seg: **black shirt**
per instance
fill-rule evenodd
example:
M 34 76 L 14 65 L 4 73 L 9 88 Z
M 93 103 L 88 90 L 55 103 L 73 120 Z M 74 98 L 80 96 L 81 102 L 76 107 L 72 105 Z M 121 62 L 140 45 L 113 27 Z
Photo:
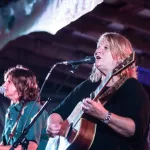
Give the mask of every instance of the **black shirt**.
M 134 78 L 130 78 L 125 81 L 125 82 L 113 95 L 109 101 L 108 101 L 104 107 L 111 112 L 119 116 L 131 118 L 135 123 L 136 128 L 135 133 L 132 137 L 125 137 L 116 132 L 105 124 L 98 120 L 95 138 L 90 150 L 99 150 L 97 149 L 104 150 L 146 150 L 147 142 L 147 138 L 149 123 L 149 101 L 148 97 L 140 83 L 135 79 Z M 60 114 L 63 119 L 65 120 L 71 113 L 76 105 L 80 100 L 81 102 L 83 98 L 89 97 L 91 92 L 92 92 L 97 88 L 100 83 L 98 82 L 93 84 L 90 80 L 86 80 L 75 88 L 65 99 L 53 112 Z

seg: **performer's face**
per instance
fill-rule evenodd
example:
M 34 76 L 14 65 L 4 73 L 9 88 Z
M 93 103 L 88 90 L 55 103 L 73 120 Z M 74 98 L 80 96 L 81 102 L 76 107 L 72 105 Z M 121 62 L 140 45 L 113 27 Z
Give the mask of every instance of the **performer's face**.
M 114 69 L 116 65 L 116 61 L 113 59 L 111 51 L 110 46 L 105 40 L 100 40 L 102 41 L 99 41 L 97 48 L 94 54 L 95 58 L 96 58 L 95 65 L 97 68 L 99 70 L 105 74 L 106 74 Z
M 5 96 L 11 100 L 15 102 L 17 102 L 19 98 L 18 92 L 15 86 L 10 77 L 8 77 L 4 83 L 3 86 L 5 89 L 5 91 L 4 96 Z

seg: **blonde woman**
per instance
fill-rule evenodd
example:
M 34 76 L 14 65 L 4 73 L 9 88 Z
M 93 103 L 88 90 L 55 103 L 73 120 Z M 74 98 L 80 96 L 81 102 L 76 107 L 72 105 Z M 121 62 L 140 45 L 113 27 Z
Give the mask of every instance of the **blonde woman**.
M 74 89 L 65 99 L 53 112 L 49 117 L 48 122 L 47 132 L 50 137 L 54 137 L 60 134 L 63 121 L 67 119 L 79 101 L 82 101 L 82 109 L 85 114 L 95 119 L 97 126 L 95 135 L 93 140 L 89 148 L 91 150 L 147 150 L 147 139 L 149 116 L 148 117 L 149 108 L 149 102 L 148 97 L 143 88 L 137 79 L 137 74 L 135 64 L 133 64 L 115 76 L 110 80 L 106 86 L 102 95 L 106 93 L 106 96 L 109 100 L 106 102 L 102 103 L 101 98 L 97 101 L 93 101 L 90 97 L 90 93 L 92 93 L 99 86 L 101 82 L 104 82 L 109 73 L 133 52 L 131 43 L 123 36 L 117 33 L 105 33 L 100 36 L 94 56 L 96 60 L 93 66 L 92 72 L 89 78 Z M 109 90 L 115 85 L 122 80 L 124 81 L 117 90 L 109 95 Z M 78 147 L 81 144 L 77 144 L 73 150 L 84 149 L 84 145 L 82 148 Z M 69 150 L 72 148 L 69 146 Z

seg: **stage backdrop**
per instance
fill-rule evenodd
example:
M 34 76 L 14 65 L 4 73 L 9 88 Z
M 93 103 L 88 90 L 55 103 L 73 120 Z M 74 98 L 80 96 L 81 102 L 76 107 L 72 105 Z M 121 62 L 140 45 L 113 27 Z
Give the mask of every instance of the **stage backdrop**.
M 22 35 L 24 35 L 33 32 L 39 31 L 43 31 L 47 32 L 51 34 L 55 34 L 58 30 L 62 29 L 63 27 L 76 20 L 83 15 L 92 10 L 99 4 L 103 2 L 103 0 L 18 0 L 14 0 L 10 0 L 13 2 L 9 2 L 9 4 L 4 7 L 1 6 L 0 9 L 0 49 L 6 45 L 9 41 L 14 39 Z

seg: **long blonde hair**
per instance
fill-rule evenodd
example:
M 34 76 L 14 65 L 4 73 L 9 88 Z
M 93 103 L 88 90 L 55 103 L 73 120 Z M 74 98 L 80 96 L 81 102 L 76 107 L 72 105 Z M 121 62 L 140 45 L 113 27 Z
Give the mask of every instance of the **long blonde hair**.
M 111 53 L 114 60 L 118 61 L 118 63 L 128 57 L 133 51 L 132 45 L 131 44 L 129 40 L 123 36 L 117 33 L 112 32 L 109 32 L 102 34 L 99 39 L 97 45 L 98 48 L 99 46 L 99 45 L 102 40 L 108 43 L 110 47 Z M 128 77 L 138 78 L 137 77 L 137 73 L 135 65 L 135 62 L 134 64 L 126 69 L 120 73 L 120 76 L 124 76 L 124 75 Z M 101 72 L 95 67 L 95 65 L 94 63 L 92 70 L 90 77 L 89 77 L 92 82 L 96 82 L 100 80 L 101 76 Z

